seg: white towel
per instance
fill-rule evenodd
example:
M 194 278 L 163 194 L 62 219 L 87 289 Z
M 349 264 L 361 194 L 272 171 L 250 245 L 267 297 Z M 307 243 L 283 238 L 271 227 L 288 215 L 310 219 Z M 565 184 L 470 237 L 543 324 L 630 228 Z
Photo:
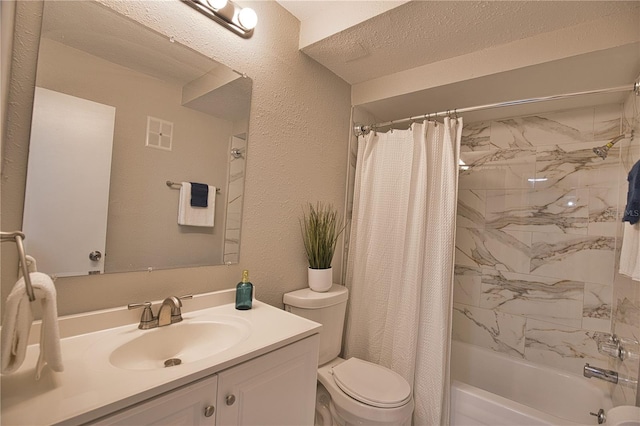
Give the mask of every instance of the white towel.
M 180 191 L 178 218 L 178 224 L 181 225 L 207 227 L 214 227 L 214 222 L 215 204 L 216 188 L 210 185 L 209 184 L 208 197 L 208 207 L 191 207 L 191 183 L 182 181 Z
M 24 278 L 20 278 L 7 298 L 0 341 L 1 346 L 1 372 L 5 374 L 14 372 L 21 366 L 24 361 L 33 319 L 33 315 L 26 291 Z M 48 275 L 34 271 L 30 276 L 36 299 L 40 301 L 42 308 L 42 320 L 40 342 L 40 353 L 36 367 L 36 380 L 38 380 L 45 365 L 49 365 L 52 370 L 59 372 L 63 370 L 57 314 L 56 290 L 52 280 Z
M 620 262 L 619 273 L 631 277 L 633 280 L 640 281 L 640 226 L 639 228 L 640 222 L 632 225 L 628 222 L 624 222 L 624 232 L 620 258 Z
M 31 256 L 27 255 L 25 256 L 26 260 L 27 266 L 29 272 L 37 272 L 37 264 L 36 259 Z M 21 262 L 19 264 L 18 274 L 18 278 L 20 278 L 23 276 Z

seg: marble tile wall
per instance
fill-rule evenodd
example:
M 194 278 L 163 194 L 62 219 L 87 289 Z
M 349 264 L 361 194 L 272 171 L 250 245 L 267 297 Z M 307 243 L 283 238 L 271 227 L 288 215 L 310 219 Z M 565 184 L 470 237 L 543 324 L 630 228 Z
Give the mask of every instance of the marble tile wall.
M 634 343 L 640 340 L 640 283 L 622 275 L 616 274 L 613 290 L 612 330 L 622 340 L 625 347 L 636 354 L 640 353 L 640 346 Z M 624 104 L 623 115 L 623 128 L 626 134 L 633 130 L 634 136 L 632 140 L 626 139 L 621 142 L 621 178 L 624 184 L 620 195 L 620 204 L 624 205 L 626 198 L 626 173 L 640 158 L 640 97 L 631 93 Z M 623 361 L 611 359 L 609 367 L 618 372 L 622 376 L 637 380 L 640 368 L 640 360 L 637 356 L 628 358 Z M 640 405 L 640 398 L 638 398 L 638 387 L 616 386 L 613 393 L 613 398 L 616 405 Z M 618 236 L 622 235 L 622 225 L 619 225 Z M 619 257 L 620 244 L 617 244 L 617 253 Z
M 633 162 L 621 161 L 621 150 L 627 149 L 616 144 L 604 161 L 591 151 L 620 134 L 624 125 L 622 105 L 605 105 L 466 125 L 463 133 L 459 186 L 454 293 L 453 338 L 481 346 L 580 375 L 585 362 L 604 367 L 609 366 L 609 358 L 598 352 L 596 339 L 604 333 L 629 326 L 626 334 L 638 333 L 638 282 L 616 285 L 623 280 L 616 273 L 622 227 L 620 221 L 627 189 L 626 174 Z

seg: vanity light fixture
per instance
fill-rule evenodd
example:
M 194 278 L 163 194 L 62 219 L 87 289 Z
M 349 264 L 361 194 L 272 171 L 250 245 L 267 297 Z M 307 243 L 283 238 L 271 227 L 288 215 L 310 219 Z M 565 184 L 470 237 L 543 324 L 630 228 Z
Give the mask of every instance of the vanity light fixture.
M 257 24 L 257 14 L 252 8 L 243 8 L 237 5 L 230 0 L 182 0 L 182 1 L 233 32 L 244 38 L 249 38 L 253 35 L 253 31 Z

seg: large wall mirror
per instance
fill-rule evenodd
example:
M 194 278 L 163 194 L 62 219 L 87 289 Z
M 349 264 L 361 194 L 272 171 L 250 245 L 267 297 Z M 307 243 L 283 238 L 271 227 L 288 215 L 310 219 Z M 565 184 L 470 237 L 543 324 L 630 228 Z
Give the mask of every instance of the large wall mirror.
M 252 82 L 245 76 L 90 0 L 45 2 L 37 71 L 23 222 L 26 251 L 37 259 L 38 270 L 56 276 L 66 276 L 238 263 L 249 116 Z M 205 196 L 206 206 L 191 206 L 188 186 L 181 182 L 203 183 L 211 191 Z M 181 203 L 186 222 L 177 223 Z M 197 218 L 202 214 L 208 218 L 204 223 Z

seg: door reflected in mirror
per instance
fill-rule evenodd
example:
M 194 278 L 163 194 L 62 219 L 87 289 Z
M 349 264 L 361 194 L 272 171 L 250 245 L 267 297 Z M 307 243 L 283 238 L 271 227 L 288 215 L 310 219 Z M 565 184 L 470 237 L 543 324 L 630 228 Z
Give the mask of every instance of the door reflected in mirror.
M 37 259 L 39 270 L 52 275 L 63 276 L 214 265 L 238 262 L 242 215 L 247 140 L 252 82 L 245 76 L 92 1 L 45 2 L 36 81 L 36 93 L 25 198 L 24 225 L 26 251 Z M 213 226 L 178 225 L 180 185 L 168 186 L 166 181 L 204 183 L 212 191 L 206 206 L 186 206 L 213 217 Z M 110 134 L 108 124 L 98 126 L 93 108 L 112 113 Z

